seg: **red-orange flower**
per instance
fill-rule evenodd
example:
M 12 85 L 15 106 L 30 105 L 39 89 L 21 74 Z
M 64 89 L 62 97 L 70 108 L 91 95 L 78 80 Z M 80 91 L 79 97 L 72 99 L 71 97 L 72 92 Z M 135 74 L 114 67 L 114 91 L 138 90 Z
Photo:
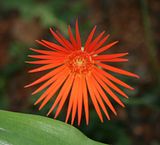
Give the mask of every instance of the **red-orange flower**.
M 128 99 L 128 97 L 116 84 L 120 85 L 128 89 L 133 90 L 133 88 L 124 82 L 109 73 L 109 71 L 120 74 L 132 77 L 139 78 L 139 76 L 130 72 L 117 68 L 108 64 L 110 62 L 123 62 L 128 61 L 127 58 L 121 58 L 129 53 L 101 54 L 109 49 L 118 42 L 118 41 L 105 45 L 104 44 L 110 35 L 102 36 L 106 33 L 104 31 L 101 33 L 93 40 L 92 39 L 96 29 L 96 25 L 92 30 L 89 35 L 86 41 L 84 46 L 82 46 L 81 41 L 78 25 L 78 21 L 76 21 L 76 26 L 75 33 L 76 37 L 74 37 L 69 25 L 68 30 L 70 40 L 68 40 L 61 35 L 58 31 L 54 32 L 51 28 L 50 30 L 52 34 L 59 44 L 58 44 L 44 40 L 38 41 L 37 42 L 50 50 L 40 50 L 31 48 L 31 50 L 39 54 L 33 55 L 28 56 L 40 60 L 27 61 L 27 63 L 39 65 L 44 65 L 30 71 L 28 72 L 32 73 L 49 70 L 46 74 L 25 87 L 30 87 L 45 82 L 37 89 L 31 94 L 35 94 L 45 89 L 46 89 L 40 97 L 35 103 L 36 104 L 41 103 L 39 109 L 42 109 L 46 104 L 54 96 L 55 98 L 55 94 L 59 89 L 59 93 L 56 98 L 51 108 L 48 113 L 48 115 L 57 107 L 55 118 L 58 116 L 64 104 L 69 98 L 68 107 L 66 118 L 66 123 L 72 113 L 71 124 L 73 124 L 75 119 L 76 113 L 78 117 L 78 124 L 80 124 L 83 110 L 85 111 L 86 124 L 90 123 L 89 122 L 89 113 L 88 98 L 90 97 L 94 107 L 101 121 L 103 122 L 103 118 L 102 116 L 101 109 L 103 110 L 107 118 L 110 119 L 106 106 L 116 115 L 116 111 L 109 99 L 108 94 L 113 99 L 119 104 L 124 107 L 124 105 L 118 97 L 113 91 L 113 90 L 122 96 Z

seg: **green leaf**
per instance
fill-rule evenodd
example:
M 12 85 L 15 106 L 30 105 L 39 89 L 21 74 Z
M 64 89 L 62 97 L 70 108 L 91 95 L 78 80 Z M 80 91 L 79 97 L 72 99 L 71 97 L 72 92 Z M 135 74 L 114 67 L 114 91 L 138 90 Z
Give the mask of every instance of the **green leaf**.
M 48 118 L 40 116 L 34 115 L 26 114 L 11 112 L 0 110 L 0 144 L 3 145 L 105 145 L 105 144 L 94 141 L 88 138 L 77 129 L 74 127 L 63 122 Z

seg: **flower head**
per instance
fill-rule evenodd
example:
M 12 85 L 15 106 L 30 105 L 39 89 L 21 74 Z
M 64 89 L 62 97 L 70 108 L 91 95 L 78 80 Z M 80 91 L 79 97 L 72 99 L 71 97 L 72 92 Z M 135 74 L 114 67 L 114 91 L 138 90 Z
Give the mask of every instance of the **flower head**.
M 90 98 L 97 113 L 101 121 L 103 122 L 103 117 L 101 111 L 102 109 L 109 120 L 110 118 L 106 105 L 116 116 L 116 111 L 108 97 L 109 96 L 124 108 L 124 105 L 117 95 L 113 91 L 113 90 L 123 97 L 128 98 L 128 97 L 117 85 L 117 84 L 133 91 L 133 88 L 121 80 L 109 73 L 110 71 L 116 73 L 132 77 L 139 78 L 139 76 L 130 72 L 114 67 L 107 63 L 112 62 L 122 62 L 129 61 L 124 57 L 129 53 L 101 54 L 109 49 L 119 41 L 104 45 L 109 36 L 109 35 L 104 36 L 105 32 L 100 33 L 93 41 L 93 37 L 96 29 L 96 25 L 90 33 L 86 41 L 84 46 L 82 46 L 81 41 L 78 25 L 78 21 L 76 21 L 75 32 L 75 38 L 69 25 L 68 29 L 69 37 L 70 41 L 63 37 L 58 31 L 54 32 L 51 28 L 50 31 L 59 44 L 51 42 L 45 40 L 37 41 L 40 45 L 44 46 L 47 50 L 42 50 L 31 48 L 31 50 L 39 54 L 34 55 L 29 55 L 29 57 L 34 58 L 39 60 L 27 61 L 27 63 L 39 65 L 43 65 L 29 71 L 31 73 L 36 73 L 42 71 L 50 70 L 46 74 L 25 87 L 29 87 L 43 83 L 42 85 L 35 90 L 32 94 L 35 94 L 45 89 L 47 89 L 44 92 L 35 103 L 36 104 L 41 103 L 39 109 L 41 109 L 50 101 L 52 97 L 55 97 L 55 100 L 47 115 L 48 115 L 57 107 L 55 115 L 55 119 L 58 116 L 65 103 L 69 100 L 68 103 L 68 108 L 66 116 L 66 121 L 67 123 L 71 114 L 71 124 L 73 124 L 77 113 L 78 119 L 78 123 L 80 126 L 82 115 L 83 109 L 85 113 L 86 123 L 87 125 L 89 122 L 89 98 Z M 57 96 L 55 95 L 58 90 L 60 92 Z

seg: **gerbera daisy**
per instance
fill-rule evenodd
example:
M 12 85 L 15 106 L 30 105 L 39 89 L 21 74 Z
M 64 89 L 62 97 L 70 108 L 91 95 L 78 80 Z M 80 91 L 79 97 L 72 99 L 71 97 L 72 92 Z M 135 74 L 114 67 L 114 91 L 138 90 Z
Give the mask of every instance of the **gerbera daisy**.
M 72 32 L 70 26 L 68 26 L 69 40 L 62 36 L 58 31 L 54 31 L 50 28 L 51 33 L 55 39 L 59 44 L 45 40 L 37 41 L 37 42 L 49 50 L 42 50 L 31 48 L 30 49 L 39 54 L 33 55 L 28 56 L 39 60 L 27 61 L 27 63 L 39 65 L 44 65 L 37 68 L 30 70 L 29 73 L 36 73 L 42 71 L 50 70 L 51 71 L 46 73 L 46 74 L 25 87 L 30 87 L 39 84 L 43 82 L 43 84 L 35 90 L 32 94 L 36 94 L 44 89 L 46 89 L 44 92 L 35 103 L 36 104 L 41 103 L 39 110 L 43 108 L 52 97 L 56 97 L 55 100 L 47 115 L 48 115 L 56 108 L 55 119 L 59 114 L 67 99 L 68 101 L 68 108 L 65 120 L 67 123 L 71 114 L 71 124 L 73 124 L 75 119 L 76 113 L 78 118 L 78 125 L 80 125 L 82 116 L 83 109 L 85 113 L 86 123 L 87 125 L 89 122 L 89 98 L 90 98 L 97 113 L 102 123 L 103 121 L 103 117 L 101 111 L 102 109 L 107 118 L 110 120 L 110 117 L 106 108 L 106 106 L 116 115 L 116 111 L 108 97 L 108 95 L 120 105 L 123 107 L 125 106 L 115 93 L 116 92 L 127 99 L 128 97 L 116 84 L 128 89 L 133 90 L 133 88 L 121 80 L 109 73 L 110 71 L 116 73 L 132 77 L 139 78 L 139 76 L 130 72 L 115 67 L 108 64 L 110 62 L 124 62 L 129 60 L 121 57 L 125 56 L 129 53 L 101 54 L 109 49 L 119 41 L 104 45 L 109 36 L 109 35 L 104 36 L 105 32 L 100 33 L 93 41 L 93 37 L 96 29 L 96 25 L 90 33 L 84 45 L 81 44 L 81 39 L 79 31 L 78 21 L 76 21 L 75 30 L 75 38 Z M 58 90 L 59 94 L 56 96 L 55 95 Z

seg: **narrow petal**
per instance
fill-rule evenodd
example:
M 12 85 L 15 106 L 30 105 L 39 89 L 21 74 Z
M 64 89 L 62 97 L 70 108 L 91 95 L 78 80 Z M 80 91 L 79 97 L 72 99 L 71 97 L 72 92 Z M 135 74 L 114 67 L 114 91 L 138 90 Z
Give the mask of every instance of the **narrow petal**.
M 129 59 L 121 58 L 117 58 L 113 59 L 101 60 L 101 62 L 127 62 L 128 60 Z
M 64 56 L 60 56 L 48 55 L 28 55 L 28 57 L 33 58 L 47 60 L 54 60 L 57 59 L 55 60 L 60 59 L 64 58 Z
M 76 41 L 74 37 L 70 26 L 68 26 L 68 31 L 70 39 L 70 42 L 71 40 L 73 47 L 74 45 L 74 49 L 76 49 L 77 45 Z
M 82 76 L 82 90 L 83 98 L 84 106 L 86 121 L 87 126 L 89 123 L 89 111 L 88 98 L 87 88 L 86 81 L 84 76 Z
M 96 81 L 94 83 L 98 91 L 105 102 L 114 114 L 117 115 L 116 111 L 112 104 L 106 95 L 106 94 L 101 87 L 97 81 L 94 73 L 93 72 L 93 76 L 94 76 Z
M 98 35 L 99 36 L 95 38 L 86 49 L 86 51 L 91 52 L 93 51 L 95 46 L 102 37 L 104 35 L 105 31 L 102 32 Z
M 95 76 L 97 81 L 102 87 L 103 88 L 104 88 L 107 93 L 118 103 L 123 107 L 124 107 L 124 105 L 121 101 L 111 90 L 100 78 Z
M 63 62 L 58 62 L 60 63 L 56 63 L 45 65 L 41 67 L 36 68 L 29 71 L 29 73 L 33 73 L 42 71 L 52 69 L 63 64 Z
M 57 60 L 45 60 L 31 61 L 25 61 L 26 63 L 31 64 L 39 64 L 37 65 L 44 64 L 51 64 L 61 62 L 63 62 L 64 58 L 60 58 Z
M 121 57 L 128 55 L 128 53 L 118 53 L 114 54 L 108 54 L 95 56 L 92 58 L 95 60 L 101 60 L 99 61 L 103 60 L 107 60 Z
M 32 94 L 33 95 L 41 91 L 47 87 L 59 78 L 65 74 L 66 70 L 65 68 L 64 70 L 63 70 L 56 74 L 47 81 L 42 85 L 35 90 Z
M 93 54 L 98 54 L 107 50 L 119 42 L 117 41 L 114 42 L 109 44 L 103 47 L 96 50 Z
M 94 88 L 92 88 L 92 86 L 90 82 L 91 82 L 91 80 L 90 76 L 87 75 L 86 78 L 86 80 L 88 88 L 92 102 L 99 117 L 102 123 L 103 121 L 103 119 L 99 106 L 95 96 L 93 92 L 94 92 Z
M 93 50 L 94 51 L 98 49 L 100 47 L 106 42 L 110 35 L 108 33 L 108 35 L 103 38 L 103 39 L 96 44 Z
M 61 49 L 61 46 L 55 44 L 55 45 L 50 45 L 55 43 L 49 42 L 49 43 L 47 43 L 48 41 L 45 40 L 42 40 L 42 41 L 36 40 L 37 43 L 39 43 L 40 45 L 45 46 L 46 48 L 48 48 L 52 50 L 56 51 L 56 50 L 59 50 L 60 49 L 62 52 L 67 53 L 67 51 L 65 50 L 65 48 L 62 47 Z M 42 42 L 43 41 L 43 42 Z
M 69 50 L 73 50 L 73 46 L 72 45 L 64 36 L 59 33 L 61 32 L 56 31 L 60 38 L 62 39 L 66 46 Z
M 105 69 L 110 70 L 110 71 L 124 75 L 133 77 L 138 78 L 139 78 L 139 76 L 130 72 L 117 68 L 106 64 L 100 63 L 98 63 L 98 65 Z
M 73 99 L 72 115 L 71 124 L 72 126 L 74 123 L 75 118 L 76 114 L 78 107 L 77 109 L 78 105 L 78 90 L 76 90 L 76 94 Z M 78 85 L 78 81 L 77 79 L 77 83 Z
M 50 28 L 50 31 L 56 40 L 64 47 L 68 50 L 68 47 L 67 46 L 61 38 Z
M 43 54 L 49 55 L 60 56 L 65 56 L 66 54 L 62 52 L 58 53 L 60 52 L 50 51 L 42 50 L 31 48 L 29 49 L 31 50 L 38 53 Z
M 62 71 L 65 67 L 66 66 L 61 66 L 57 68 L 43 76 L 38 79 L 32 83 L 31 84 L 24 86 L 26 87 L 30 87 L 34 85 L 36 85 L 52 77 L 56 74 Z
M 94 27 L 90 33 L 85 44 L 84 48 L 86 51 L 86 49 L 90 43 L 92 39 L 95 32 L 97 26 L 94 26 Z
M 92 86 L 92 88 L 95 88 L 93 90 L 96 98 L 98 102 L 105 114 L 108 120 L 110 120 L 110 117 L 103 102 L 97 88 L 95 84 L 95 80 L 92 75 L 91 80 L 93 82 L 90 82 Z
M 78 18 L 76 21 L 76 40 L 78 45 L 78 49 L 81 49 L 81 40 L 80 36 L 78 22 Z
M 38 40 L 36 40 L 37 43 L 45 47 L 55 51 L 55 49 L 53 47 L 49 46 L 46 44 Z
M 42 40 L 42 42 L 54 49 L 58 51 L 61 51 L 67 53 L 67 52 L 65 48 L 66 47 L 63 47 L 52 42 L 46 41 L 47 40 Z
M 95 68 L 93 71 L 93 73 L 94 75 L 102 79 L 109 87 L 113 89 L 120 94 L 126 98 L 128 98 L 128 96 L 120 89 L 115 85 L 108 79 L 103 75 L 102 76 L 99 72 L 98 74 L 98 70 L 97 72 Z
M 75 75 L 75 80 L 74 78 L 73 86 L 71 90 L 71 93 L 69 101 L 67 113 L 65 122 L 68 122 L 69 117 L 71 110 L 73 106 L 74 99 L 77 95 L 78 87 L 77 78 L 78 80 L 77 75 Z
M 53 98 L 53 96 L 61 86 L 68 76 L 70 72 L 68 71 L 64 74 L 52 84 L 46 92 L 49 94 L 47 96 L 43 96 L 43 94 L 36 102 L 36 104 L 43 100 L 42 104 L 40 105 L 39 110 L 42 109 L 51 98 L 52 96 Z
M 70 90 L 71 89 L 74 78 L 72 74 L 67 78 L 67 79 L 62 88 L 55 101 L 48 113 L 47 115 L 49 115 L 54 109 L 57 105 L 59 103 L 58 107 L 56 111 L 55 117 L 53 118 L 57 118 L 57 117 L 59 114 L 66 100 Z
M 98 68 L 99 67 L 95 67 L 95 68 L 98 72 L 106 77 L 110 80 L 111 80 L 116 83 L 122 86 L 131 90 L 133 90 L 135 89 L 124 82 L 110 74 L 103 70 Z
M 78 77 L 79 81 L 78 79 L 79 86 L 78 99 L 77 97 L 78 105 L 78 124 L 79 126 L 81 122 L 82 112 L 82 76 L 80 76 Z

